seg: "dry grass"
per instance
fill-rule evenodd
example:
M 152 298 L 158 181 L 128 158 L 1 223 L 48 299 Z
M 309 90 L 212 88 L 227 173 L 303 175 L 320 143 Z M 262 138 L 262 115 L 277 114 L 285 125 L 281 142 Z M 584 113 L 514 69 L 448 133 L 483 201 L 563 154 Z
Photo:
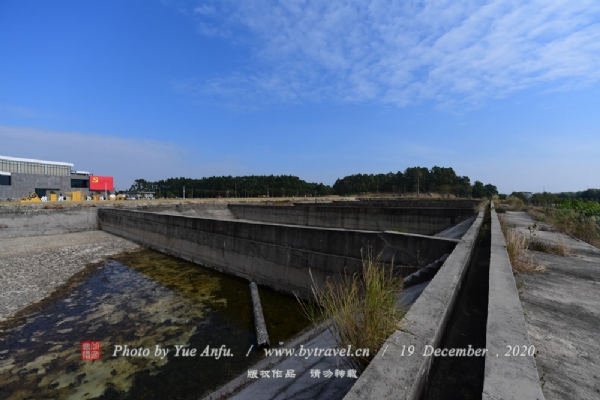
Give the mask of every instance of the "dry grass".
M 572 255 L 563 237 L 559 237 L 556 242 L 548 242 L 537 239 L 530 241 L 528 247 L 529 250 L 537 251 L 542 252 L 564 256 L 570 256 Z
M 512 211 L 520 211 L 525 209 L 526 207 L 523 201 L 520 199 L 516 197 L 511 196 L 504 200 L 499 200 L 498 202 L 499 206 L 500 204 Z
M 503 234 L 504 233 L 507 250 L 513 271 L 515 274 L 524 273 L 537 273 L 545 271 L 545 267 L 537 262 L 527 253 L 530 243 L 526 236 L 514 229 L 502 225 Z
M 345 348 L 350 345 L 354 348 L 370 349 L 368 355 L 357 357 L 349 357 L 346 361 L 360 372 L 364 370 L 388 338 L 399 326 L 399 322 L 406 310 L 397 305 L 396 298 L 403 286 L 403 278 L 394 276 L 391 265 L 388 271 L 381 263 L 380 256 L 374 257 L 369 249 L 363 256 L 363 266 L 362 275 L 343 276 L 341 282 L 334 282 L 328 279 L 325 285 L 320 288 L 313 287 L 313 292 L 316 304 L 301 303 L 306 314 L 315 326 L 324 322 L 339 346 Z
M 535 221 L 542 222 L 546 221 L 546 215 L 542 209 L 538 207 L 528 207 L 526 211 L 528 215 L 532 216 L 533 217 Z
M 564 256 L 571 256 L 572 254 L 569 248 L 566 243 L 565 239 L 561 236 L 556 240 L 558 241 L 554 244 L 554 248 L 556 252 L 555 254 L 558 254 Z
M 476 214 L 480 213 L 483 209 L 484 210 L 488 203 L 487 201 L 482 201 L 475 205 L 474 206 L 474 210 Z

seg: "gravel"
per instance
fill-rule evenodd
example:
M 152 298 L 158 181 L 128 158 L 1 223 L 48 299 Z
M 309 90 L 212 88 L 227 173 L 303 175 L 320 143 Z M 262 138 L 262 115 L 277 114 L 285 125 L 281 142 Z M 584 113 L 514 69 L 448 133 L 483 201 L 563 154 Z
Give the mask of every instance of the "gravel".
M 113 235 L 103 231 L 85 231 L 81 232 L 52 235 L 6 238 L 0 239 L 0 321 L 4 320 L 26 306 L 43 299 L 50 293 L 68 281 L 70 277 L 84 269 L 87 265 L 101 261 L 106 258 L 113 255 L 140 247 L 133 242 Z

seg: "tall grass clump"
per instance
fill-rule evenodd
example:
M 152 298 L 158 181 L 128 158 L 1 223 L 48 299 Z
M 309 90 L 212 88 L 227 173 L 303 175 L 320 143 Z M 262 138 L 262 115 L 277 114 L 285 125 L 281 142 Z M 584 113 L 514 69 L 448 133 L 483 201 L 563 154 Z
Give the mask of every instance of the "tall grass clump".
M 525 251 L 528 246 L 528 241 L 526 237 L 518 232 L 517 230 L 506 227 L 503 227 L 503 232 L 505 237 L 507 252 L 512 265 L 515 272 L 523 269 L 522 265 L 525 260 Z
M 535 221 L 540 222 L 545 222 L 546 220 L 546 213 L 543 208 L 537 207 L 529 207 L 527 210 L 527 214 L 529 214 Z
M 560 237 L 555 241 L 548 242 L 537 239 L 534 239 L 529 242 L 528 249 L 530 250 L 542 252 L 564 256 L 564 257 L 572 255 L 568 247 L 564 238 Z
M 504 204 L 508 205 L 509 208 L 514 211 L 521 211 L 525 209 L 526 208 L 524 202 L 519 198 L 514 196 L 510 196 L 505 200 Z
M 381 255 L 374 257 L 369 248 L 364 254 L 361 250 L 362 260 L 362 274 L 344 275 L 340 281 L 334 281 L 328 278 L 322 287 L 313 286 L 314 303 L 301 302 L 305 313 L 315 326 L 324 323 L 340 347 L 345 348 L 351 346 L 353 352 L 357 349 L 368 349 L 367 353 L 359 356 L 353 355 L 344 360 L 359 371 L 363 371 L 374 357 L 387 339 L 399 326 L 400 320 L 405 312 L 404 308 L 398 305 L 396 299 L 403 286 L 403 277 L 393 275 L 393 266 L 387 269 L 381 264 Z
M 542 272 L 545 268 L 541 265 L 535 262 L 526 252 L 529 247 L 530 243 L 527 237 L 516 230 L 502 225 L 502 230 L 505 237 L 506 246 L 512 268 L 514 273 L 531 273 Z

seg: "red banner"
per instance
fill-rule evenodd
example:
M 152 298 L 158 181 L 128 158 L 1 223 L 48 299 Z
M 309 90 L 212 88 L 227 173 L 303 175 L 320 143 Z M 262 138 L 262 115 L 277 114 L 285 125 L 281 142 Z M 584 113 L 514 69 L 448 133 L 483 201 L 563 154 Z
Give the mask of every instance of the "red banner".
M 89 189 L 92 191 L 103 191 L 105 190 L 110 191 L 114 191 L 113 176 L 95 176 L 91 175 L 90 178 L 90 182 Z

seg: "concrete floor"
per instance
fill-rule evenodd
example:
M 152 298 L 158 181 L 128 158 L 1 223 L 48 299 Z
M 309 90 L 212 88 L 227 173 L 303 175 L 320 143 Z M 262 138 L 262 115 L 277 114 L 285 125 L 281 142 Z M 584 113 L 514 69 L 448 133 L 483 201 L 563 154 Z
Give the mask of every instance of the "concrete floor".
M 447 229 L 434 235 L 436 237 L 440 237 L 450 239 L 457 239 L 457 240 L 461 239 L 468 230 L 475 220 L 477 216 L 473 216 L 463 221 L 458 224 Z
M 72 275 L 82 270 L 87 264 L 96 262 L 112 255 L 140 247 L 130 241 L 102 231 L 87 231 L 54 235 L 2 238 L 0 242 L 0 322 L 24 307 L 32 303 L 43 299 L 51 292 L 69 280 Z
M 537 230 L 536 239 L 555 242 L 562 237 L 573 254 L 569 257 L 537 252 L 530 252 L 534 260 L 544 265 L 547 269 L 544 273 L 515 275 L 515 279 L 525 315 L 529 337 L 538 352 L 536 359 L 537 367 L 546 400 L 559 399 L 600 399 L 600 294 L 600 250 L 588 244 L 558 232 Z M 505 224 L 515 227 L 527 236 L 531 235 L 527 227 L 534 223 L 533 219 L 524 212 L 509 212 L 501 215 Z

